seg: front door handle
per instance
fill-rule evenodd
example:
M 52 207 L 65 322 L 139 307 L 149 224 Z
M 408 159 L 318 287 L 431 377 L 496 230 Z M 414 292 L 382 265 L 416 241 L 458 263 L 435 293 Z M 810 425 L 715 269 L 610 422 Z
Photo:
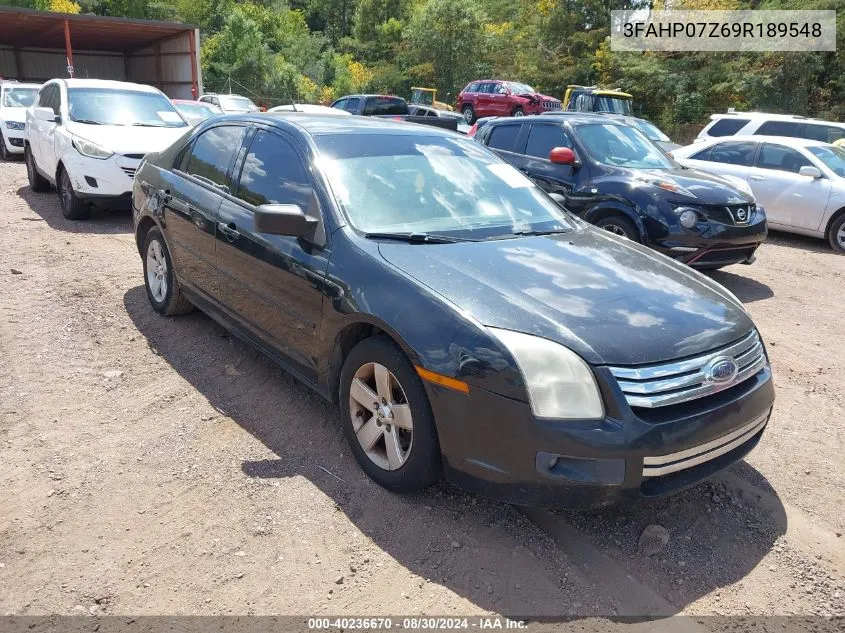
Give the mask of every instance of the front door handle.
M 236 230 L 236 226 L 232 223 L 225 224 L 227 223 L 220 222 L 217 225 L 219 231 L 231 242 L 235 241 L 240 237 L 240 233 Z

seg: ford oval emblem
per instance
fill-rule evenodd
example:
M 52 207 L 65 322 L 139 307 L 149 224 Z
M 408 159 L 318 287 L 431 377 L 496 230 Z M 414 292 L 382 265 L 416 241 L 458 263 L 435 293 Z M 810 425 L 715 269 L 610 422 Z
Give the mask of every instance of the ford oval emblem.
M 735 360 L 730 357 L 725 356 L 715 358 L 708 362 L 704 369 L 705 380 L 710 383 L 719 384 L 724 384 L 733 380 L 737 375 L 739 368 Z

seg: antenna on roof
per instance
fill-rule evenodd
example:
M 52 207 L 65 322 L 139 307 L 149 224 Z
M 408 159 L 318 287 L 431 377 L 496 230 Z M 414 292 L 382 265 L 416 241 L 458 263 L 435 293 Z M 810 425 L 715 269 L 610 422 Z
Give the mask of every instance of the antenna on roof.
M 292 108 L 293 111 L 298 112 L 296 105 L 292 96 L 290 92 L 287 80 L 284 83 L 286 94 L 291 104 Z

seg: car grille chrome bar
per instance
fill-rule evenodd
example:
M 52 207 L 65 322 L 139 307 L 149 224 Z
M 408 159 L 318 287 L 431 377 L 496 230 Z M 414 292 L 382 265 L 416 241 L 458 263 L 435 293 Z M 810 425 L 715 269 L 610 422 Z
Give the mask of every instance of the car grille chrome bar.
M 754 375 L 768 364 L 762 343 L 756 331 L 752 331 L 737 342 L 694 358 L 663 364 L 634 367 L 609 367 L 631 407 L 653 408 L 672 405 L 703 397 L 738 384 Z M 715 382 L 708 379 L 705 371 L 708 364 L 716 358 L 732 357 L 737 366 L 736 376 L 725 382 Z
M 716 458 L 738 447 L 750 439 L 765 427 L 769 417 L 770 411 L 766 414 L 729 433 L 704 444 L 678 452 L 660 456 L 644 457 L 643 462 L 643 477 L 654 477 L 668 474 L 693 467 Z

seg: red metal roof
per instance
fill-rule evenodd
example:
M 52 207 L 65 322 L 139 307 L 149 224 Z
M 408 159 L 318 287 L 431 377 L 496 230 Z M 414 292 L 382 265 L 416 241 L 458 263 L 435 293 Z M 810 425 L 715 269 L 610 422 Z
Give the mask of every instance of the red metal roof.
M 77 15 L 45 12 L 21 8 L 0 6 L 0 44 L 14 47 L 64 49 L 64 21 L 68 19 L 72 48 L 76 50 L 127 52 L 146 47 L 156 42 L 193 30 L 198 27 L 181 23 L 142 20 L 86 15 Z

